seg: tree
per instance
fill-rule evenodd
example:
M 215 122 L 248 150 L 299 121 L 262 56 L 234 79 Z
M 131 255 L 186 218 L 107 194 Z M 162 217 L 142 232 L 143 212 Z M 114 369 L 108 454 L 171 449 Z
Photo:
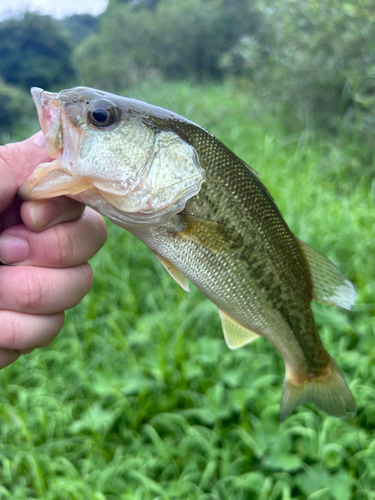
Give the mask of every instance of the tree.
M 67 40 L 61 33 L 57 22 L 50 17 L 31 13 L 25 13 L 22 19 L 10 19 L 0 23 L 0 76 L 7 82 L 28 89 L 33 86 L 38 86 L 50 90 L 59 89 L 73 79 L 74 71 L 71 61 L 71 47 Z
M 89 14 L 74 14 L 64 18 L 59 21 L 60 26 L 63 32 L 65 32 L 70 41 L 72 46 L 78 46 L 84 39 L 93 34 L 99 31 L 101 15 L 97 16 L 93 16 Z
M 134 74 L 137 68 L 142 72 L 152 69 L 157 70 L 168 78 L 176 78 L 191 77 L 200 79 L 217 78 L 223 74 L 221 58 L 244 32 L 254 34 L 261 25 L 260 18 L 256 14 L 249 0 L 160 0 L 156 1 L 144 0 L 111 0 L 102 20 L 101 30 L 98 36 L 85 41 L 85 47 L 81 47 L 77 53 L 84 77 L 90 84 L 100 82 L 105 78 L 114 82 L 126 82 L 128 73 Z
M 4 81 L 0 79 L 0 141 L 9 141 L 9 134 L 21 129 L 30 123 L 36 116 L 35 109 L 30 94 L 12 85 L 8 85 Z M 7 134 L 4 139 L 3 133 Z

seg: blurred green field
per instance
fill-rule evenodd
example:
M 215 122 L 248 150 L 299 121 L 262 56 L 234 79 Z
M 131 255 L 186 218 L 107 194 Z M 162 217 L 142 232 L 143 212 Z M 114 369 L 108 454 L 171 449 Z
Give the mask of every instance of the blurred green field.
M 192 286 L 188 295 L 170 277 L 147 248 L 125 231 L 110 223 L 108 244 L 91 262 L 95 275 L 94 288 L 79 306 L 67 313 L 64 329 L 51 347 L 33 352 L 0 372 L 0 499 L 91 500 L 162 500 L 177 499 L 204 500 L 375 499 L 375 331 L 374 208 L 375 188 L 372 167 L 361 164 L 361 144 L 344 135 L 335 141 L 311 135 L 307 129 L 288 136 L 276 116 L 265 110 L 240 83 L 229 82 L 205 87 L 186 83 L 164 83 L 157 80 L 125 91 L 127 95 L 169 108 L 204 126 L 258 172 L 296 235 L 330 258 L 355 285 L 358 297 L 351 313 L 314 304 L 315 317 L 323 342 L 343 372 L 357 402 L 358 414 L 345 420 L 329 417 L 310 406 L 299 407 L 285 423 L 279 425 L 278 416 L 284 369 L 280 355 L 263 338 L 236 352 L 229 351 L 222 336 L 217 309 Z

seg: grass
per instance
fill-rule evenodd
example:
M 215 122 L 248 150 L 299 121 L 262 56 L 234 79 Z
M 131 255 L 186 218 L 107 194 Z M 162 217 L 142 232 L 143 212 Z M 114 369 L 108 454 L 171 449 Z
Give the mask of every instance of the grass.
M 171 279 L 147 248 L 125 231 L 111 224 L 107 246 L 91 261 L 95 274 L 94 288 L 79 306 L 67 313 L 63 331 L 51 347 L 31 353 L 0 373 L 0 499 L 91 500 L 228 500 L 279 500 L 301 499 L 375 500 L 375 475 L 373 469 L 375 457 L 375 373 L 374 304 L 375 286 L 374 187 L 369 176 L 372 166 L 360 164 L 361 146 L 346 137 L 334 144 L 323 138 L 311 137 L 307 131 L 287 136 L 277 118 L 265 113 L 245 89 L 230 83 L 202 88 L 186 83 L 155 83 L 128 90 L 129 95 L 172 109 L 206 127 L 258 171 L 295 234 L 328 256 L 354 284 L 359 298 L 351 312 L 343 312 L 326 306 L 314 305 L 315 318 L 324 344 L 343 371 L 359 406 L 357 414 L 347 419 L 335 419 L 317 411 L 312 405 L 299 407 L 285 423 L 279 425 L 278 414 L 284 368 L 280 356 L 266 340 L 259 340 L 239 351 L 229 351 L 223 339 L 216 309 L 194 286 L 188 295 Z

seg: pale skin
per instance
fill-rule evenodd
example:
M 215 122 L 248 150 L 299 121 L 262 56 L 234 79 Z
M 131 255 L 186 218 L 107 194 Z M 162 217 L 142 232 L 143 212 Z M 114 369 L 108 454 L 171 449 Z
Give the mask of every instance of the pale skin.
M 18 190 L 38 164 L 52 160 L 45 154 L 43 135 L 40 133 L 25 141 L 0 147 L 0 261 L 5 265 L 0 265 L 0 369 L 12 363 L 22 354 L 26 354 L 37 348 L 48 346 L 61 330 L 64 322 L 64 311 L 78 304 L 91 288 L 93 280 L 92 271 L 87 261 L 96 254 L 105 243 L 107 232 L 104 220 L 100 215 L 78 202 L 62 196 L 51 200 L 20 202 L 16 196 Z

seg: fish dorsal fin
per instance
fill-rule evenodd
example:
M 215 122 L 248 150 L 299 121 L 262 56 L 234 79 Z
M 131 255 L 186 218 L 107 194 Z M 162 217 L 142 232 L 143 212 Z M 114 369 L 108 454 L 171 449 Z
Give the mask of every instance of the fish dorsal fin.
M 241 160 L 245 167 L 254 175 L 258 178 L 262 177 L 260 175 L 260 174 L 251 167 L 245 162 L 242 160 Z
M 163 266 L 176 282 L 187 292 L 189 292 L 189 285 L 187 280 L 185 276 L 174 266 L 166 259 L 156 252 L 154 250 L 153 252 Z
M 259 337 L 260 335 L 242 326 L 219 309 L 218 310 L 221 319 L 224 336 L 226 342 L 228 347 L 233 350 L 241 347 L 249 343 Z
M 167 228 L 174 234 L 182 238 L 188 239 L 205 247 L 215 253 L 231 253 L 239 249 L 243 242 L 242 236 L 234 230 L 218 222 L 194 215 L 183 212 L 181 212 L 170 220 Z
M 297 240 L 306 259 L 309 269 L 312 281 L 313 291 L 313 300 L 349 310 L 356 300 L 356 294 L 352 283 L 343 276 L 333 263 L 320 253 L 312 248 L 301 240 Z

